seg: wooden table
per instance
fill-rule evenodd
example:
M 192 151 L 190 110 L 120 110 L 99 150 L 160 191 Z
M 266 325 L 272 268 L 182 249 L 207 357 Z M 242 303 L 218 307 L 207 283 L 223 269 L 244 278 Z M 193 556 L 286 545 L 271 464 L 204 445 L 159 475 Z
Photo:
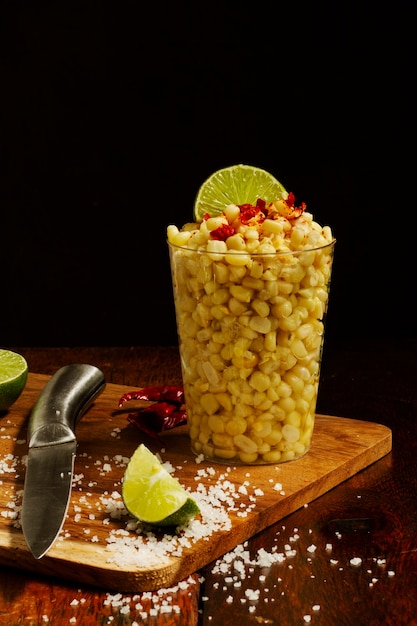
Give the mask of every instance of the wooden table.
M 393 626 L 417 624 L 417 430 L 416 340 L 404 341 L 387 340 L 350 342 L 325 347 L 318 409 L 319 413 L 375 422 L 393 429 L 393 451 L 320 497 L 252 538 L 241 552 L 212 563 L 174 587 L 151 593 L 121 594 L 43 577 L 27 572 L 0 567 L 0 626 L 26 625 L 101 624 L 127 625 L 134 624 L 199 626 L 248 624 L 297 625 L 310 624 L 328 626 L 388 624 Z M 136 387 L 165 384 L 182 384 L 177 347 L 91 347 L 32 348 L 6 346 L 25 354 L 32 372 L 52 374 L 63 365 L 74 362 L 90 362 L 102 368 L 108 382 Z M 268 556 L 276 552 L 284 553 L 283 559 L 268 566 L 261 565 L 260 555 Z

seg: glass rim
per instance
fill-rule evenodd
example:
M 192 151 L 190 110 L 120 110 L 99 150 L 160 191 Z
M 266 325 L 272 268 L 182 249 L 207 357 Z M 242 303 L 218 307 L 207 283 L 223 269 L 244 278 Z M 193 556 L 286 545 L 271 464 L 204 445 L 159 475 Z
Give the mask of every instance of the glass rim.
M 272 257 L 290 255 L 299 255 L 303 253 L 318 251 L 334 247 L 336 243 L 337 239 L 333 237 L 332 241 L 325 244 L 313 247 L 296 250 L 276 250 L 273 252 L 254 252 L 235 250 L 231 249 L 223 252 L 213 250 L 213 251 L 197 249 L 172 243 L 167 239 L 168 246 L 174 249 L 181 250 L 185 252 L 192 252 L 197 254 L 206 255 L 204 254 L 223 256 L 231 254 L 241 255 L 255 257 Z

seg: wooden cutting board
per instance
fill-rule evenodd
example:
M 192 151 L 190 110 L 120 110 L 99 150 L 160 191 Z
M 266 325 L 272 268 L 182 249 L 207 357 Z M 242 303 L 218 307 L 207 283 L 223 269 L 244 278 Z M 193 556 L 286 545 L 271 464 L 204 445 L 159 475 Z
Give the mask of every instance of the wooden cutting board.
M 76 427 L 78 445 L 74 480 L 69 509 L 60 538 L 40 561 L 33 558 L 26 545 L 20 526 L 19 519 L 25 470 L 25 456 L 28 452 L 26 427 L 30 411 L 49 377 L 30 372 L 25 390 L 11 410 L 0 417 L 0 563 L 15 567 L 120 592 L 139 592 L 172 586 L 224 554 L 263 529 L 303 506 L 390 452 L 392 445 L 391 430 L 385 426 L 369 422 L 322 415 L 317 415 L 311 450 L 301 459 L 278 465 L 236 467 L 206 462 L 198 463 L 190 450 L 186 425 L 164 433 L 162 445 L 142 434 L 137 427 L 127 421 L 127 413 L 144 403 L 127 402 L 122 411 L 118 409 L 118 401 L 122 394 L 132 389 L 110 383 Z M 126 514 L 114 519 L 105 507 L 120 503 L 121 483 L 127 461 L 138 445 L 142 442 L 172 465 L 179 481 L 193 493 L 221 488 L 220 493 L 226 493 L 224 502 L 218 501 L 218 506 L 203 508 L 196 528 L 208 533 L 209 522 L 221 517 L 211 534 L 197 540 L 195 532 L 190 540 L 177 535 L 170 539 L 155 535 L 149 537 L 126 528 L 130 518 Z M 164 554 L 155 556 L 157 550 L 165 546 Z

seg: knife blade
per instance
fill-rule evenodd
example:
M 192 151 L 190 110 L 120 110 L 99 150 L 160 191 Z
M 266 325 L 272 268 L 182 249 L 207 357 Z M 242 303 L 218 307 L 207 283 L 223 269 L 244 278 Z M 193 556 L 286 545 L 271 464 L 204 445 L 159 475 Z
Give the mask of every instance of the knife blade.
M 63 526 L 69 506 L 77 445 L 75 428 L 78 421 L 105 387 L 104 375 L 97 367 L 87 364 L 77 363 L 62 367 L 53 375 L 39 395 L 30 415 L 28 425 L 28 457 L 25 476 L 21 515 L 21 525 L 26 542 L 32 554 L 36 559 L 40 559 L 53 545 Z

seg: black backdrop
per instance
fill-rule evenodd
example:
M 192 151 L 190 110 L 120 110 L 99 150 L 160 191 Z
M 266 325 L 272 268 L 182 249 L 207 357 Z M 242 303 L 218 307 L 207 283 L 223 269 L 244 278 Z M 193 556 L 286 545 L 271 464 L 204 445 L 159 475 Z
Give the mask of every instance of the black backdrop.
M 1 345 L 153 345 L 177 342 L 165 231 L 169 222 L 179 225 L 191 219 L 193 201 L 199 185 L 216 169 L 237 163 L 249 163 L 271 171 L 324 224 L 331 224 L 337 241 L 327 328 L 328 341 L 353 337 L 415 337 L 412 291 L 415 201 L 409 190 L 414 177 L 413 62 L 412 16 L 407 16 L 398 4 L 389 10 L 378 3 L 363 3 L 356 11 L 354 3 L 292 3 L 291 9 L 278 2 L 166 2 L 153 3 L 86 1 L 66 2 L 3 2 L 0 10 L 1 128 L 0 244 L 1 248 L 0 299 Z

